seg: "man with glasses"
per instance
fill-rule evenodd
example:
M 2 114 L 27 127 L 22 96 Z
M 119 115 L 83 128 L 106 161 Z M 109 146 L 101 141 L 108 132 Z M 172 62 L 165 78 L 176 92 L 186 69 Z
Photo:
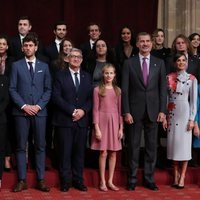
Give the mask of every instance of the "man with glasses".
M 87 135 L 88 125 L 89 123 L 88 114 L 91 109 L 92 105 L 92 82 L 91 78 L 89 74 L 80 69 L 80 66 L 82 62 L 82 54 L 81 50 L 73 48 L 68 56 L 69 60 L 69 68 L 64 70 L 57 73 L 54 85 L 52 98 L 55 105 L 57 107 L 54 114 L 53 123 L 56 129 L 56 133 L 58 134 L 59 150 L 60 159 L 59 166 L 59 174 L 61 183 L 60 190 L 64 192 L 67 192 L 71 186 L 71 182 L 73 187 L 81 191 L 87 191 L 87 188 L 84 184 L 83 179 L 84 157 Z

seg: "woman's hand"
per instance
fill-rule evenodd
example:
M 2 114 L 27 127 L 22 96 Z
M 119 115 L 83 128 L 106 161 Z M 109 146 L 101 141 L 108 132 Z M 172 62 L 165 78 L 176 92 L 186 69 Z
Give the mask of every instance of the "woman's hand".
M 118 133 L 118 139 L 121 140 L 123 136 L 123 130 L 120 129 Z
M 194 127 L 194 121 L 193 120 L 189 120 L 188 122 L 187 129 L 189 131 L 191 131 Z
M 100 130 L 96 130 L 95 133 L 96 139 L 100 141 L 101 141 L 102 135 Z

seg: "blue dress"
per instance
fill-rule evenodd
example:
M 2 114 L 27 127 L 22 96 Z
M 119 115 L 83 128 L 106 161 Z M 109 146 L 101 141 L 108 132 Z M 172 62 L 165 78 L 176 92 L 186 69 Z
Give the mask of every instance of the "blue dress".
M 195 119 L 195 121 L 197 121 L 199 128 L 200 126 L 200 83 L 198 86 L 198 94 L 197 109 L 197 113 Z M 200 148 L 200 137 L 197 137 L 193 135 L 193 140 L 192 147 L 195 148 Z

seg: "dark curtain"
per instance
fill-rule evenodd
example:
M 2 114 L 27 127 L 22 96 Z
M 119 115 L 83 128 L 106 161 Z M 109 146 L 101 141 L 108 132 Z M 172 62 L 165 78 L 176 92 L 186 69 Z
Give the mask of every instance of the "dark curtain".
M 127 25 L 131 26 L 136 34 L 141 31 L 146 31 L 150 33 L 156 28 L 157 20 L 157 16 L 158 0 L 85 0 L 31 0 L 33 1 L 25 0 L 1 0 L 0 13 L 0 33 L 5 33 L 10 36 L 17 34 L 17 21 L 20 16 L 26 15 L 30 17 L 32 22 L 32 31 L 35 31 L 39 35 L 40 39 L 44 44 L 48 44 L 54 37 L 53 30 L 53 24 L 58 20 L 65 20 L 68 26 L 68 32 L 67 36 L 74 42 L 76 46 L 88 39 L 87 27 L 90 22 L 94 22 L 100 24 L 102 31 L 102 37 L 108 40 L 113 46 L 119 41 L 119 31 L 122 26 Z

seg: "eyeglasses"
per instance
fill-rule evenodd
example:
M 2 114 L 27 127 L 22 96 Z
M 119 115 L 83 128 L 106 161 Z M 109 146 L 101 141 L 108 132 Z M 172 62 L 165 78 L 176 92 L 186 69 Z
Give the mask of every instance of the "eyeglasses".
M 82 60 L 82 56 L 70 55 L 71 58 L 76 58 L 80 60 L 81 58 Z

